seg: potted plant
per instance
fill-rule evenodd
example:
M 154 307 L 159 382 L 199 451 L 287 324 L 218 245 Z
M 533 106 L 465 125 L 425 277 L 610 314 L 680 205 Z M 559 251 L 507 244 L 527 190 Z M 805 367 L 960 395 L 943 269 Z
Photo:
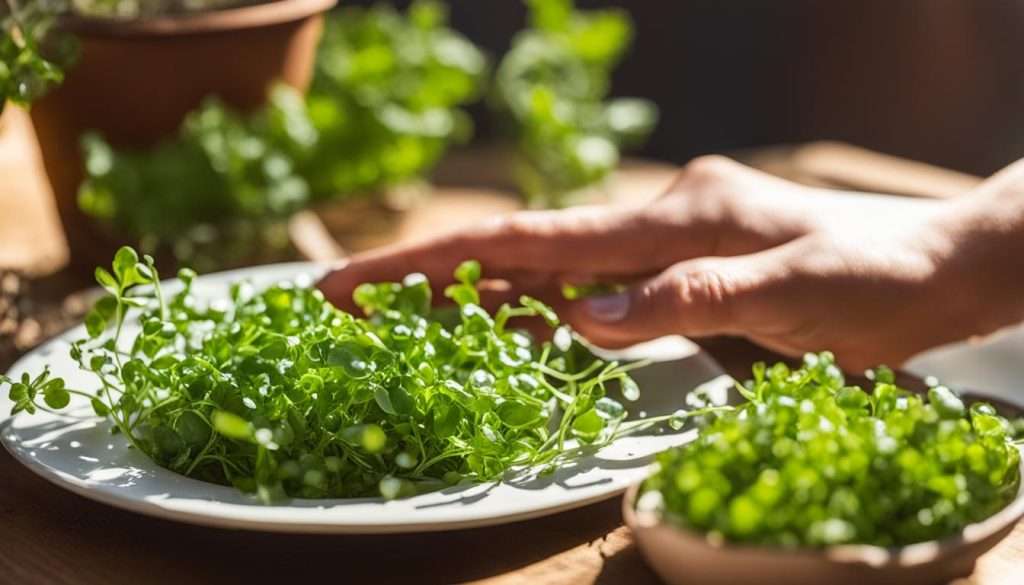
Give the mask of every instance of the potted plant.
M 323 259 L 322 250 L 310 250 L 309 242 L 327 243 L 331 256 L 339 252 L 328 233 L 340 237 L 345 248 L 363 236 L 384 237 L 400 214 L 396 195 L 425 194 L 422 178 L 444 154 L 450 143 L 467 139 L 472 128 L 461 106 L 481 94 L 487 61 L 473 44 L 447 26 L 445 5 L 437 1 L 418 0 L 402 13 L 385 4 L 364 8 L 349 7 L 327 18 L 308 95 L 304 97 L 292 88 L 275 85 L 265 106 L 242 112 L 222 100 L 208 99 L 187 115 L 176 133 L 147 148 L 126 148 L 107 139 L 100 131 L 83 140 L 85 178 L 78 190 L 78 206 L 97 223 L 160 258 L 162 250 L 169 264 L 186 264 L 205 271 L 301 256 Z
M 93 263 L 92 255 L 107 252 L 109 239 L 100 228 L 81 213 L 77 201 L 83 170 L 80 143 L 85 132 L 98 131 L 113 147 L 148 148 L 176 132 L 186 115 L 211 95 L 232 107 L 247 112 L 265 103 L 269 86 L 278 80 L 303 92 L 310 82 L 316 48 L 322 28 L 322 14 L 338 0 L 209 0 L 187 2 L 180 0 L 139 0 L 135 2 L 111 2 L 104 0 L 75 0 L 68 8 L 61 2 L 43 2 L 59 13 L 53 33 L 73 38 L 78 46 L 75 59 L 63 73 L 63 81 L 33 103 L 31 114 L 74 263 Z M 19 6 L 10 4 L 13 15 Z

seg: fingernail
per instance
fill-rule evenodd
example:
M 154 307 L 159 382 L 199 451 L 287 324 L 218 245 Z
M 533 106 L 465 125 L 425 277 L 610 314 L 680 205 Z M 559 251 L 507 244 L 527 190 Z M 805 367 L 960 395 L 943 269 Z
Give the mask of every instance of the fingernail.
M 590 298 L 585 300 L 585 305 L 588 312 L 595 320 L 606 322 L 613 322 L 622 320 L 626 315 L 629 309 L 629 294 L 624 292 L 611 295 Z

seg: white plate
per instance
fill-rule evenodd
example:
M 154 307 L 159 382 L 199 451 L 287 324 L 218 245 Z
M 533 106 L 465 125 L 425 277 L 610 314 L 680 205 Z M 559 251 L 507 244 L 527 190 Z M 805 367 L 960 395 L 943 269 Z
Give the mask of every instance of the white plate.
M 915 357 L 905 365 L 906 369 L 920 376 L 934 376 L 950 387 L 960 390 L 968 390 L 975 394 L 994 397 L 1016 404 L 1024 403 L 1024 325 L 1019 325 L 985 338 L 946 345 L 923 353 Z
M 21 413 L 0 422 L 0 439 L 13 456 L 34 472 L 60 486 L 94 500 L 149 515 L 211 526 L 287 532 L 368 533 L 431 531 L 490 525 L 541 516 L 613 497 L 644 476 L 652 454 L 692 438 L 692 431 L 673 432 L 665 430 L 623 438 L 596 453 L 545 477 L 530 476 L 511 482 L 459 486 L 394 502 L 375 499 L 292 500 L 278 505 L 265 505 L 235 489 L 194 480 L 160 467 L 138 452 L 127 448 L 124 438 L 109 434 L 109 423 L 94 416 L 84 401 L 72 404 L 71 416 Z M 732 383 L 710 357 L 682 338 L 668 338 L 631 349 L 629 358 L 652 358 L 660 361 L 635 373 L 642 390 L 641 401 L 626 404 L 634 415 L 644 409 L 649 416 L 670 413 L 683 404 L 683 394 L 706 382 L 725 389 Z M 97 383 L 68 356 L 69 343 L 86 335 L 80 326 L 29 353 L 11 369 L 11 377 L 37 372 L 46 364 L 74 388 L 91 389 Z M 323 269 L 311 264 L 288 264 L 209 275 L 196 280 L 195 296 L 209 300 L 226 297 L 228 283 L 245 278 L 258 287 L 297 277 L 316 277 Z M 5 393 L 0 398 L 0 416 L 5 416 L 12 407 Z

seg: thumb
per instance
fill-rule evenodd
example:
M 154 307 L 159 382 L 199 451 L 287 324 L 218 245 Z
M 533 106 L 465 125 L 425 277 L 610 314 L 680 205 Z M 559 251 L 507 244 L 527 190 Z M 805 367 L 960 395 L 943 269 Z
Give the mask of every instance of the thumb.
M 625 346 L 667 335 L 677 334 L 696 337 L 721 334 L 743 334 L 748 315 L 772 274 L 778 272 L 778 264 L 768 261 L 768 252 L 753 255 L 722 258 L 705 258 L 687 261 L 674 265 L 655 277 L 639 283 L 620 293 L 577 301 L 568 306 L 568 319 L 582 335 L 597 345 L 612 348 Z

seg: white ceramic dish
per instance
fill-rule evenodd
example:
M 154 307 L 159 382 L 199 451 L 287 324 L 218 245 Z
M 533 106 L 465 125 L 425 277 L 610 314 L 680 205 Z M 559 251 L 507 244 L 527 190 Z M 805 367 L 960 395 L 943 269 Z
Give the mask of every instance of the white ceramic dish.
M 94 500 L 149 515 L 204 525 L 285 532 L 372 533 L 430 531 L 489 525 L 545 515 L 613 497 L 644 477 L 652 454 L 692 438 L 691 431 L 671 432 L 666 429 L 625 438 L 546 477 L 527 474 L 508 482 L 456 487 L 403 500 L 386 502 L 378 499 L 293 500 L 279 505 L 264 505 L 232 488 L 194 480 L 159 467 L 139 452 L 128 449 L 123 438 L 110 435 L 108 423 L 93 416 L 87 405 L 81 403 L 66 416 L 21 413 L 0 422 L 0 439 L 13 456 L 34 472 L 60 486 Z M 667 414 L 679 407 L 686 392 L 705 382 L 726 387 L 732 383 L 711 358 L 683 338 L 669 338 L 631 349 L 629 357 L 661 360 L 637 372 L 637 379 L 643 389 L 641 401 L 627 405 L 631 413 Z M 31 352 L 15 365 L 9 375 L 40 371 L 46 364 L 73 387 L 86 390 L 95 387 L 95 381 L 68 357 L 68 342 L 85 336 L 81 326 Z M 226 296 L 228 283 L 245 278 L 258 287 L 284 279 L 315 278 L 323 269 L 311 264 L 289 264 L 210 275 L 198 279 L 194 288 L 197 298 L 211 300 Z M 9 412 L 11 405 L 5 396 L 0 397 L 0 417 Z
M 1024 323 L 985 338 L 950 344 L 919 354 L 904 365 L 904 369 L 923 377 L 931 375 L 936 377 L 951 388 L 979 393 L 1015 404 L 1024 403 L 1024 387 L 1021 383 L 1024 372 Z

